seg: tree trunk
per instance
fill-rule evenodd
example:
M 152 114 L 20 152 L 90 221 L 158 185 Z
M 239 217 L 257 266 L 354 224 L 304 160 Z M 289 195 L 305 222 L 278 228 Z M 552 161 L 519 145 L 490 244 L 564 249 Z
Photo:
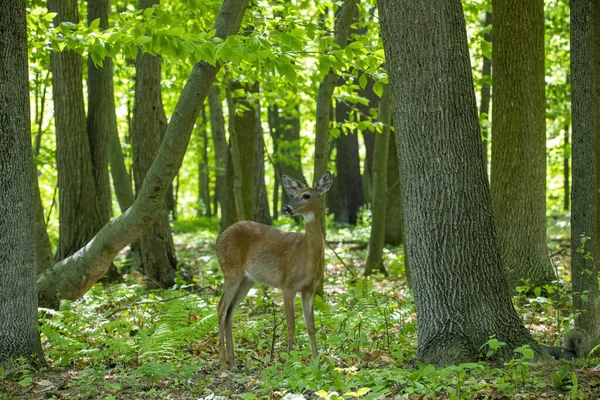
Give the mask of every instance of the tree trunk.
M 209 217 L 212 216 L 210 192 L 210 182 L 208 160 L 208 139 L 207 132 L 206 113 L 204 108 L 202 111 L 202 123 L 199 130 L 200 148 L 200 154 L 199 169 L 198 173 L 199 177 L 199 189 L 198 212 L 198 216 L 204 215 Z
M 172 115 L 157 155 L 131 208 L 102 228 L 90 243 L 78 251 L 72 256 L 54 265 L 38 277 L 38 297 L 42 307 L 58 307 L 62 298 L 74 300 L 80 297 L 104 274 L 119 251 L 142 236 L 153 224 L 157 216 L 164 206 L 164 198 L 171 182 L 181 167 L 195 122 L 208 92 L 220 67 L 201 62 L 194 65 Z M 238 33 L 248 0 L 224 0 L 214 25 L 215 36 L 224 40 L 227 36 Z
M 387 275 L 383 262 L 382 254 L 385 236 L 385 229 L 388 185 L 387 184 L 387 162 L 389 146 L 389 138 L 391 118 L 391 107 L 388 87 L 386 86 L 380 102 L 379 113 L 379 119 L 384 125 L 382 133 L 377 135 L 375 139 L 374 160 L 372 167 L 373 185 L 372 222 L 365 273 L 366 276 L 370 275 L 377 270 Z
M 502 260 L 509 287 L 513 288 L 520 284 L 520 279 L 528 279 L 534 287 L 549 283 L 555 278 L 546 241 L 546 180 L 544 34 L 543 0 L 536 0 L 525 2 L 514 2 L 506 0 L 494 0 L 494 96 L 492 128 L 493 135 L 491 192 L 494 214 Z
M 108 139 L 110 172 L 112 177 L 115 195 L 118 201 L 121 213 L 125 212 L 133 203 L 135 198 L 132 185 L 131 179 L 126 167 L 116 124 L 116 114 L 114 117 L 110 116 L 111 120 Z
M 401 183 L 399 167 L 399 160 L 402 156 L 398 153 L 394 135 L 390 135 L 389 144 L 387 168 L 387 198 L 385 232 L 385 244 L 398 246 L 404 242 L 404 223 L 401 188 Z
M 142 184 L 158 152 L 166 123 L 161 95 L 161 66 L 162 62 L 161 57 L 139 53 L 136 59 L 136 76 L 135 95 L 132 125 L 133 165 L 136 191 L 139 197 Z M 148 278 L 148 288 L 154 288 L 160 287 L 165 288 L 174 285 L 175 268 L 177 263 L 169 218 L 169 212 L 164 198 L 165 204 L 158 214 L 154 225 L 140 240 L 140 252 L 143 271 Z M 158 0 L 140 0 L 138 8 L 143 9 L 158 4 Z
M 514 310 L 509 294 L 495 237 L 491 203 L 481 150 L 481 139 L 469 57 L 465 23 L 460 0 L 433 0 L 426 3 L 403 0 L 378 0 L 384 49 L 386 53 L 395 126 L 395 135 L 400 155 L 406 236 L 417 313 L 419 318 L 417 360 L 439 366 L 477 361 L 483 345 L 494 335 L 507 344 L 498 352 L 500 357 L 511 358 L 516 347 L 528 344 L 539 354 L 549 357 L 534 341 Z
M 337 79 L 337 75 L 330 70 L 323 79 L 318 89 L 316 109 L 315 140 L 315 147 L 313 179 L 319 179 L 327 169 L 329 150 L 328 148 L 329 144 L 330 115 L 332 104 L 332 95 Z M 335 42 L 342 48 L 346 47 L 349 32 L 356 8 L 356 0 L 345 0 L 337 12 L 335 27 Z M 326 213 L 325 211 L 326 197 L 323 193 L 321 203 L 321 218 L 324 220 Z M 325 230 L 325 224 L 322 225 Z
M 34 164 L 31 140 L 27 56 L 26 1 L 5 2 L 0 15 L 0 88 L 0 98 L 2 102 L 0 109 L 0 220 L 0 268 L 2 272 L 0 283 L 0 368 L 9 371 L 18 366 L 15 361 L 19 358 L 25 358 L 37 367 L 44 362 L 39 332 L 35 280 L 36 275 L 34 177 Z
M 56 159 L 58 174 L 59 206 L 59 239 L 56 260 L 59 261 L 69 256 L 85 245 L 103 225 L 101 213 L 96 207 L 97 195 L 85 114 L 82 85 L 82 57 L 73 51 L 53 52 L 50 56 L 52 74 L 57 150 L 56 148 Z M 48 11 L 58 13 L 54 21 L 56 25 L 66 21 L 78 23 L 77 0 L 58 1 L 59 0 L 48 0 Z
M 35 244 L 37 275 L 52 265 L 53 259 L 52 249 L 47 232 L 46 225 L 39 187 L 37 172 L 37 168 L 33 164 L 34 174 L 34 178 L 33 183 L 34 187 L 35 213 Z
M 254 150 L 256 145 L 256 120 L 255 105 L 246 97 L 241 96 L 235 92 L 250 93 L 256 92 L 256 88 L 250 88 L 239 82 L 232 82 L 228 94 L 230 140 L 232 144 L 231 149 L 231 154 L 235 176 L 234 190 L 237 214 L 240 220 L 248 220 L 254 218 L 254 207 L 255 197 L 254 182 L 255 154 Z
M 228 175 L 231 175 L 229 164 L 230 163 L 229 150 L 225 134 L 225 128 L 222 104 L 219 87 L 214 84 L 208 95 L 208 99 L 210 114 L 210 122 L 215 151 L 216 191 L 221 211 L 220 226 L 220 230 L 223 231 L 237 220 L 235 216 L 235 205 L 231 186 L 228 181 Z
M 112 58 L 106 58 L 102 67 L 95 67 L 91 56 L 88 56 L 88 100 L 87 129 L 91 154 L 93 171 L 96 188 L 96 209 L 102 226 L 108 222 L 112 215 L 112 203 L 108 165 L 109 161 L 108 154 L 108 133 L 110 129 L 111 113 L 115 114 L 112 65 Z M 110 9 L 110 0 L 88 0 L 88 24 L 99 17 L 100 21 L 100 29 L 108 29 L 108 17 Z
M 570 187 L 570 177 L 571 173 L 570 168 L 570 158 L 571 154 L 570 141 L 570 119 L 567 118 L 564 125 L 564 132 L 563 155 L 563 177 L 564 181 L 563 185 L 564 193 L 564 211 L 566 212 L 570 211 L 571 190 Z
M 346 134 L 342 133 L 336 141 L 337 147 L 337 154 L 335 162 L 337 175 L 336 180 L 337 193 L 336 194 L 336 206 L 334 210 L 335 221 L 342 223 L 356 224 L 359 210 L 364 204 L 364 195 L 362 183 L 362 177 L 360 169 L 360 161 L 358 143 L 358 136 L 356 132 L 349 132 Z M 336 120 L 340 126 L 348 117 L 350 109 L 348 104 L 339 101 L 336 108 Z
M 489 170 L 488 163 L 489 126 L 489 115 L 491 95 L 491 88 L 490 84 L 484 81 L 481 89 L 480 110 L 480 121 L 482 121 L 482 148 L 486 173 L 487 175 Z M 491 81 L 492 65 L 492 60 L 483 55 L 482 79 Z M 493 20 L 491 12 L 487 11 L 485 13 L 484 29 L 490 29 L 492 25 Z M 492 34 L 491 30 L 484 33 L 484 40 L 488 42 L 492 42 Z
M 260 105 L 257 103 L 257 107 L 254 111 L 255 115 L 255 134 L 254 163 L 255 167 L 253 171 L 254 175 L 253 179 L 255 183 L 253 186 L 254 188 L 254 201 L 253 220 L 267 225 L 271 225 L 272 221 L 269 208 L 268 197 L 265 182 L 265 167 L 264 152 L 265 146 L 260 116 Z
M 599 32 L 596 21 L 592 18 L 594 12 L 598 13 L 598 2 L 586 0 L 571 0 L 570 6 L 571 14 L 571 85 L 572 107 L 572 200 L 571 229 L 573 302 L 574 312 L 576 313 L 575 326 L 588 334 L 594 344 L 600 343 L 600 305 L 597 264 L 600 255 L 597 234 L 598 219 L 597 178 L 597 161 L 596 150 L 598 130 L 600 126 L 597 97 L 594 90 L 598 80 L 594 77 L 594 36 Z

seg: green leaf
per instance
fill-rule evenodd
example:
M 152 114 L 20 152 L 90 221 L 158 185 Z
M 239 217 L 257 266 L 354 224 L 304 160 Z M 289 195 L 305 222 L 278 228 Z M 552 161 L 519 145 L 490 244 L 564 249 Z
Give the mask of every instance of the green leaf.
M 100 18 L 97 18 L 91 22 L 89 26 L 90 30 L 95 30 L 99 28 L 100 22 Z
M 44 20 L 49 20 L 49 21 L 53 19 L 58 14 L 54 12 L 50 12 L 46 14 L 43 17 Z
M 137 37 L 134 42 L 135 44 L 141 46 L 149 42 L 152 38 L 148 36 L 144 35 L 140 35 L 142 36 Z
M 381 83 L 379 82 L 375 82 L 373 86 L 373 90 L 375 94 L 379 97 L 381 97 L 383 93 L 383 87 Z
M 184 34 L 185 31 L 183 27 L 176 27 L 169 29 L 167 33 L 171 36 L 180 37 Z
M 359 85 L 361 89 L 364 89 L 366 86 L 368 81 L 366 76 L 364 75 L 366 74 L 362 74 L 359 79 Z

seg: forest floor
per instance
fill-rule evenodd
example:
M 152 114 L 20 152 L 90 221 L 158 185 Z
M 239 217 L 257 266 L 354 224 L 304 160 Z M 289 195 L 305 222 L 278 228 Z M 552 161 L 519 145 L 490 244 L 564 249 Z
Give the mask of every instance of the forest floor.
M 297 325 L 297 349 L 287 354 L 285 320 L 280 292 L 256 286 L 235 314 L 233 331 L 238 369 L 233 372 L 224 371 L 219 367 L 216 314 L 221 278 L 213 253 L 218 228 L 215 219 L 175 223 L 175 236 L 179 265 L 176 288 L 166 290 L 146 291 L 144 277 L 136 272 L 125 274 L 125 283 L 97 285 L 83 298 L 75 302 L 64 301 L 59 311 L 40 309 L 40 327 L 47 366 L 36 372 L 24 365 L 7 376 L 0 374 L 0 399 L 278 399 L 399 398 L 422 399 L 600 399 L 600 364 L 596 360 L 558 361 L 547 364 L 535 364 L 517 356 L 500 368 L 481 362 L 449 367 L 441 370 L 414 361 L 416 349 L 416 319 L 413 300 L 405 278 L 402 248 L 386 248 L 384 260 L 390 276 L 362 278 L 369 224 L 361 224 L 356 228 L 339 227 L 327 233 L 332 246 L 326 250 L 327 279 L 325 300 L 315 299 L 315 311 L 320 357 L 312 361 L 298 301 L 296 305 Z M 569 248 L 564 239 L 557 238 L 552 249 L 560 278 L 555 285 L 543 288 L 520 287 L 514 299 L 515 306 L 526 325 L 541 343 L 555 344 L 570 322 L 570 287 L 563 261 L 568 259 Z M 125 252 L 117 260 L 123 272 L 130 263 Z M 288 224 L 284 229 L 298 229 Z

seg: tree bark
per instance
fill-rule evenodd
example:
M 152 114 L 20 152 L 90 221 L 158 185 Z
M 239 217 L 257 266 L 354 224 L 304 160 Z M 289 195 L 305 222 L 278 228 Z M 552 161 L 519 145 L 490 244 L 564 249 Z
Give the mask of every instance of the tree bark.
M 256 110 L 253 110 L 255 114 L 255 131 L 254 166 L 255 164 L 253 181 L 256 183 L 253 185 L 254 189 L 254 201 L 253 220 L 267 225 L 271 225 L 272 221 L 270 213 L 265 181 L 265 167 L 264 152 L 265 146 L 260 115 L 261 115 L 260 104 L 257 104 Z
M 34 165 L 31 135 L 28 83 L 26 1 L 4 2 L 0 16 L 0 88 L 0 152 L 0 203 L 0 267 L 2 274 L 0 281 L 0 368 L 11 371 L 17 358 L 26 358 L 36 367 L 44 363 L 39 331 L 35 280 L 36 274 L 34 177 Z
M 487 174 L 489 170 L 488 163 L 489 131 L 489 117 L 491 94 L 491 87 L 489 83 L 484 82 L 481 88 L 480 109 L 479 108 L 480 120 L 484 122 L 482 125 L 482 148 L 486 173 Z M 491 80 L 492 66 L 492 59 L 487 58 L 484 54 L 483 57 L 482 78 Z M 490 29 L 493 21 L 492 13 L 486 10 L 485 14 L 484 29 Z M 492 42 L 492 32 L 490 31 L 484 34 L 484 40 L 488 42 Z
M 404 200 L 404 211 L 408 253 L 417 313 L 419 318 L 417 360 L 439 366 L 477 361 L 483 345 L 494 335 L 506 344 L 497 355 L 503 358 L 512 358 L 514 348 L 527 344 L 542 356 L 549 357 L 535 342 L 520 320 L 511 302 L 496 241 L 490 196 L 482 157 L 480 132 L 470 64 L 465 22 L 460 0 L 433 0 L 426 3 L 405 0 L 378 0 L 383 41 L 389 74 L 396 142 L 399 148 Z
M 360 169 L 360 161 L 358 141 L 358 136 L 357 132 L 349 132 L 346 134 L 342 133 L 336 140 L 337 150 L 337 154 L 335 162 L 336 168 L 336 204 L 333 210 L 336 222 L 347 223 L 354 225 L 356 224 L 359 210 L 364 204 L 364 195 L 362 183 L 362 177 Z M 336 120 L 340 126 L 348 117 L 350 110 L 350 105 L 339 101 L 336 108 Z
M 573 306 L 576 314 L 575 327 L 587 332 L 594 344 L 600 343 L 600 303 L 598 281 L 598 260 L 600 255 L 597 234 L 598 221 L 597 176 L 597 159 L 596 150 L 598 130 L 600 126 L 597 96 L 594 92 L 598 79 L 594 77 L 596 70 L 593 65 L 595 36 L 600 32 L 592 16 L 598 16 L 598 2 L 587 0 L 571 0 L 570 6 L 571 14 L 571 85 L 572 107 L 572 198 L 571 227 Z
M 388 156 L 391 116 L 391 106 L 388 87 L 386 85 L 380 102 L 379 113 L 379 119 L 384 125 L 382 133 L 377 135 L 375 139 L 374 158 L 372 168 L 373 184 L 372 221 L 366 265 L 365 274 L 367 276 L 377 271 L 387 274 L 383 261 L 382 253 L 385 239 L 385 231 L 388 184 L 387 183 L 387 160 Z
M 161 67 L 162 61 L 160 57 L 140 52 L 136 59 L 136 75 L 135 96 L 132 123 L 133 164 L 136 192 L 139 195 L 142 184 L 159 150 L 166 123 L 161 94 Z M 165 288 L 174 285 L 175 269 L 177 263 L 169 218 L 169 213 L 165 199 L 164 208 L 158 212 L 154 226 L 140 239 L 140 252 L 143 271 L 148 278 L 148 288 L 154 288 L 160 287 Z M 139 0 L 139 9 L 149 8 L 158 3 L 158 0 Z
M 387 170 L 387 196 L 385 232 L 385 243 L 389 245 L 398 246 L 404 242 L 404 230 L 403 203 L 401 191 L 401 183 L 399 167 L 399 160 L 402 156 L 398 153 L 394 135 L 390 135 L 389 144 Z
M 58 307 L 62 298 L 74 300 L 82 296 L 107 270 L 116 254 L 124 247 L 141 237 L 153 224 L 158 214 L 164 207 L 164 200 L 168 187 L 181 166 L 194 125 L 205 98 L 221 65 L 213 66 L 202 61 L 194 65 L 170 120 L 158 153 L 131 208 L 102 228 L 90 243 L 68 258 L 47 269 L 38 278 L 38 297 L 42 306 Z M 216 36 L 223 39 L 238 32 L 247 4 L 247 0 L 224 0 L 214 25 Z
M 203 107 L 202 114 L 202 122 L 199 131 L 200 149 L 199 172 L 198 170 L 199 182 L 199 187 L 198 212 L 198 216 L 204 215 L 209 217 L 212 216 L 210 192 L 210 181 L 208 161 L 208 145 L 207 126 L 205 109 Z
M 47 232 L 46 225 L 39 187 L 37 169 L 35 165 L 33 165 L 34 173 L 33 188 L 34 186 L 35 214 L 35 245 L 37 274 L 41 273 L 46 268 L 51 267 L 53 260 L 53 256 L 52 249 Z
M 94 179 L 96 187 L 96 208 L 100 222 L 102 226 L 108 222 L 112 215 L 112 203 L 108 165 L 109 161 L 108 150 L 108 133 L 110 129 L 111 115 L 115 113 L 112 65 L 112 58 L 106 58 L 102 66 L 95 66 L 90 55 L 88 57 L 88 102 L 87 127 Z M 88 13 L 87 18 L 89 23 L 96 19 L 100 19 L 100 29 L 107 29 L 110 6 L 109 0 L 88 0 Z
M 544 27 L 543 0 L 535 0 L 526 2 L 507 0 L 494 0 L 494 44 L 493 49 L 494 71 L 494 97 L 492 127 L 493 137 L 491 171 L 491 195 L 502 261 L 509 287 L 513 288 L 520 284 L 520 279 L 528 279 L 533 287 L 549 283 L 555 278 L 546 241 L 546 175 L 545 112 Z
M 237 220 L 235 214 L 235 206 L 232 186 L 229 182 L 228 178 L 232 173 L 230 163 L 229 150 L 225 133 L 225 125 L 219 87 L 214 84 L 208 95 L 208 100 L 210 115 L 211 128 L 215 151 L 216 183 L 216 192 L 221 211 L 220 228 L 221 232 Z
M 82 57 L 73 51 L 54 52 L 50 54 L 54 103 L 56 136 L 56 160 L 58 172 L 59 207 L 59 239 L 56 260 L 59 261 L 71 255 L 86 244 L 102 226 L 102 218 L 96 207 L 97 193 L 90 147 L 88 136 L 82 86 Z M 48 0 L 48 11 L 57 13 L 54 22 L 58 24 L 66 21 L 77 23 L 79 18 L 76 0 Z

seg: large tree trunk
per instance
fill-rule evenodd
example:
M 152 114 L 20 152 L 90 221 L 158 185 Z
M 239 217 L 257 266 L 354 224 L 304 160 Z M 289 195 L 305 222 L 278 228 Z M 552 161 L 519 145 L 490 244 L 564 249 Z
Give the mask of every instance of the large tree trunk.
M 387 170 L 387 198 L 385 232 L 385 243 L 390 245 L 397 246 L 404 243 L 404 220 L 402 203 L 401 184 L 399 166 L 399 158 L 402 156 L 398 153 L 394 135 L 390 135 L 389 144 Z
M 438 366 L 476 361 L 484 345 L 493 334 L 507 345 L 498 352 L 500 357 L 511 358 L 516 347 L 528 344 L 541 355 L 548 356 L 534 341 L 514 310 L 503 273 L 495 235 L 491 203 L 481 150 L 481 139 L 469 57 L 465 23 L 460 0 L 433 0 L 426 3 L 403 0 L 378 0 L 379 12 L 390 83 L 396 140 L 401 156 L 405 224 L 409 260 L 419 324 L 417 359 Z
M 593 20 L 592 16 L 595 11 L 597 17 L 600 5 L 597 1 L 583 0 L 571 0 L 571 85 L 572 107 L 572 201 L 571 228 L 573 303 L 574 311 L 576 313 L 575 326 L 586 332 L 595 344 L 600 342 L 600 292 L 598 284 L 598 262 L 600 255 L 597 233 L 598 220 L 597 179 L 598 169 L 596 153 L 597 137 L 600 127 L 600 121 L 598 96 L 593 92 L 598 81 L 594 76 L 596 70 L 593 66 L 595 35 L 599 34 L 598 20 Z
M 59 239 L 56 260 L 59 261 L 69 256 L 85 245 L 102 226 L 101 212 L 96 208 L 97 194 L 85 113 L 82 86 L 82 57 L 73 51 L 54 52 L 50 55 L 52 75 L 57 149 L 56 156 L 58 175 L 59 205 Z M 48 11 L 57 13 L 54 22 L 58 24 L 66 21 L 78 23 L 77 0 L 48 0 Z
M 543 0 L 522 1 L 494 0 L 494 44 L 493 49 L 494 71 L 494 95 L 492 129 L 493 134 L 491 192 L 494 214 L 503 266 L 510 287 L 516 287 L 522 279 L 529 279 L 532 285 L 537 286 L 551 282 L 555 277 L 546 242 L 546 152 L 545 139 L 544 30 Z
M 34 178 L 34 164 L 31 140 L 27 56 L 27 36 L 26 5 L 24 1 L 4 2 L 0 18 L 0 92 L 0 168 L 0 266 L 3 275 L 0 281 L 0 369 L 11 370 L 18 358 L 25 358 L 36 366 L 44 363 L 38 326 L 37 301 L 35 280 L 36 276 Z
M 235 213 L 235 203 L 231 184 L 229 184 L 228 176 L 232 175 L 230 164 L 229 150 L 225 133 L 225 125 L 219 87 L 214 84 L 208 95 L 208 100 L 210 115 L 211 130 L 215 151 L 216 189 L 216 195 L 221 209 L 220 230 L 223 231 L 237 220 Z
M 346 134 L 342 133 L 336 140 L 337 150 L 335 162 L 336 168 L 336 187 L 335 206 L 333 210 L 336 222 L 347 223 L 355 225 L 357 220 L 357 216 L 360 209 L 364 204 L 364 195 L 362 183 L 362 177 L 360 169 L 360 161 L 358 141 L 358 136 L 356 132 L 349 132 Z M 339 101 L 336 108 L 336 120 L 340 126 L 348 117 L 350 109 L 348 104 Z
M 384 247 L 386 215 L 388 185 L 387 184 L 387 160 L 388 156 L 391 116 L 391 106 L 388 87 L 386 86 L 380 102 L 379 113 L 379 119 L 384 125 L 382 133 L 377 135 L 375 139 L 374 160 L 372 167 L 373 185 L 372 222 L 365 273 L 367 276 L 378 270 L 383 273 L 387 272 L 383 264 L 382 252 Z
M 74 300 L 80 297 L 104 274 L 119 251 L 142 236 L 153 224 L 157 216 L 164 206 L 164 200 L 168 187 L 181 166 L 194 125 L 209 89 L 212 84 L 220 66 L 213 66 L 204 62 L 195 64 L 184 87 L 167 128 L 158 153 L 131 208 L 123 214 L 109 222 L 94 238 L 90 243 L 68 258 L 47 269 L 38 279 L 38 296 L 42 306 L 58 307 L 62 298 Z M 214 25 L 216 36 L 223 39 L 238 32 L 247 4 L 247 0 L 224 0 Z
M 158 153 L 166 123 L 161 94 L 161 66 L 162 62 L 161 57 L 139 53 L 136 59 L 136 75 L 135 98 L 132 123 L 133 164 L 136 192 L 138 196 L 146 175 Z M 172 286 L 174 282 L 175 270 L 177 263 L 169 218 L 169 213 L 166 202 L 163 208 L 157 215 L 155 224 L 140 240 L 140 252 L 143 271 L 148 278 L 148 288 L 160 287 L 164 288 Z M 138 8 L 143 9 L 158 4 L 158 0 L 140 0 Z

